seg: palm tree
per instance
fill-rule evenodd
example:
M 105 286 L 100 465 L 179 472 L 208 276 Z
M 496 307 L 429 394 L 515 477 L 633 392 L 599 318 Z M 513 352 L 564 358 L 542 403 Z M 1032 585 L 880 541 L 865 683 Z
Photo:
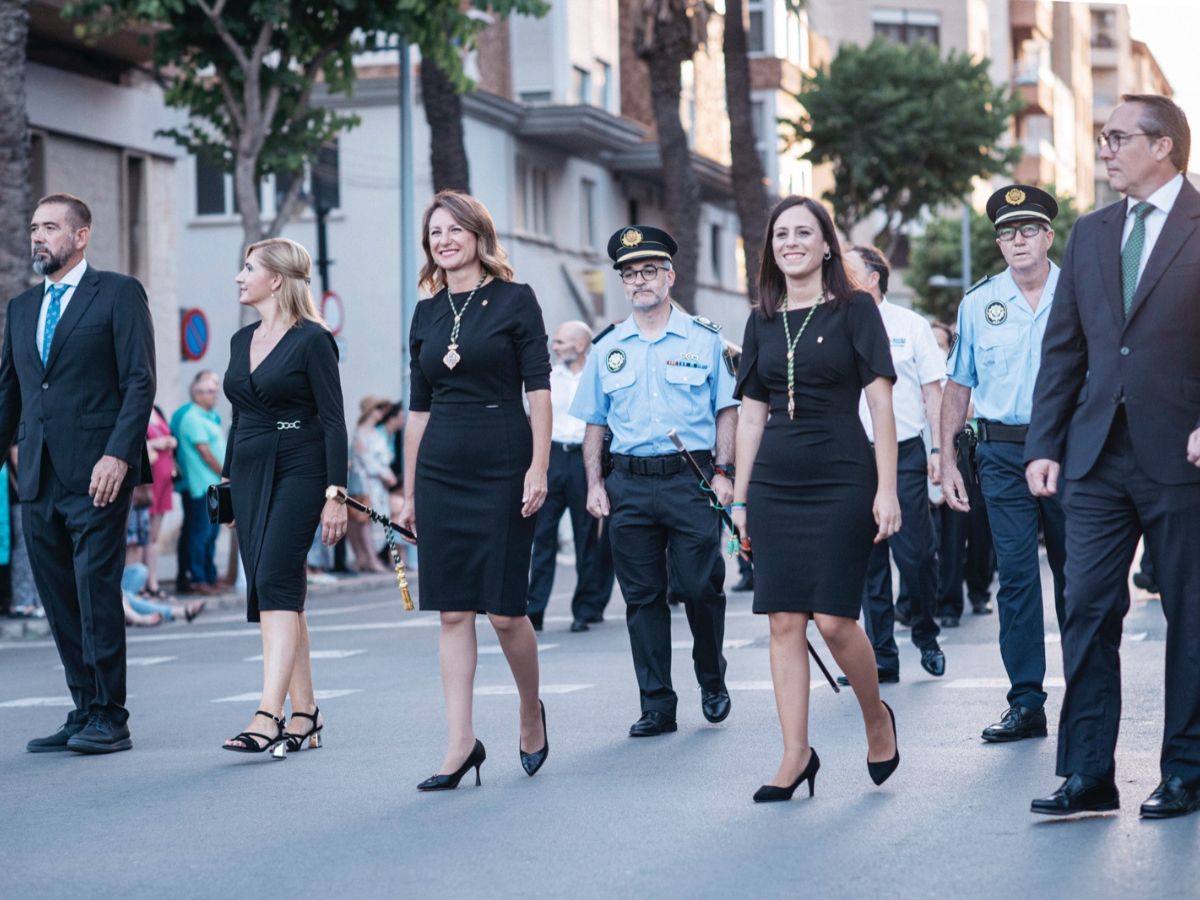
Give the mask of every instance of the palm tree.
M 0 5 L 0 210 L 4 211 L 0 219 L 0 300 L 5 301 L 25 288 L 29 282 L 28 216 L 31 204 L 30 189 L 31 168 L 29 128 L 26 107 L 25 70 L 28 23 L 28 0 L 8 0 Z M 0 325 L 1 329 L 7 304 L 0 301 Z
M 698 179 L 692 164 L 691 153 L 680 116 L 681 66 L 705 43 L 709 5 L 705 0 L 638 0 L 633 4 L 635 53 L 648 66 L 651 96 L 661 159 L 667 226 L 680 245 L 675 260 L 677 279 L 671 295 L 684 309 L 695 312 L 696 278 L 699 254 L 698 235 L 701 207 Z
M 731 172 L 735 203 L 739 219 L 746 266 L 747 295 L 753 303 L 756 297 L 756 284 L 760 261 L 760 251 L 769 216 L 768 201 L 764 169 L 756 148 L 755 130 L 752 115 L 750 74 L 743 0 L 726 0 L 723 41 L 726 99 L 731 135 Z
M 434 192 L 451 189 L 470 193 L 469 168 L 465 146 L 462 101 L 458 88 L 446 72 L 431 56 L 423 54 L 420 65 L 420 75 L 422 102 L 431 137 L 430 157 Z

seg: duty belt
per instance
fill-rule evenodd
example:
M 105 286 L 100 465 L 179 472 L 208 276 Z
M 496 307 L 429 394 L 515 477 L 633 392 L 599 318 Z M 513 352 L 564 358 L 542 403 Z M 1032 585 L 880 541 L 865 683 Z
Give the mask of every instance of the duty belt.
M 977 419 L 978 438 L 980 442 L 1025 443 L 1028 431 L 1029 425 L 1010 425 L 983 419 Z
M 659 456 L 640 457 L 621 454 L 613 454 L 614 469 L 633 475 L 652 476 L 667 476 L 674 475 L 689 468 L 683 454 L 676 453 Z M 692 456 L 698 464 L 703 466 L 711 463 L 712 455 L 710 451 L 693 451 Z

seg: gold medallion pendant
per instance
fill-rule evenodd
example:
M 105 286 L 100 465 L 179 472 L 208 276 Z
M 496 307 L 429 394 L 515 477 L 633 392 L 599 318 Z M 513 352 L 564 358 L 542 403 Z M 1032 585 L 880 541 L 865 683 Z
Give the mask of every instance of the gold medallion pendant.
M 443 357 L 443 363 L 452 371 L 460 361 L 461 357 L 457 351 L 457 343 L 449 343 L 447 352 Z

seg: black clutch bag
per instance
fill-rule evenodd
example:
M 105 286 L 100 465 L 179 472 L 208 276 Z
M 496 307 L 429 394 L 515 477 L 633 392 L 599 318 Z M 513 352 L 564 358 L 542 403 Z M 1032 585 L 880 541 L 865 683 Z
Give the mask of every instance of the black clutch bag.
M 230 482 L 221 482 L 209 486 L 206 493 L 206 505 L 209 521 L 213 524 L 227 524 L 234 521 L 234 514 L 232 502 L 231 487 Z

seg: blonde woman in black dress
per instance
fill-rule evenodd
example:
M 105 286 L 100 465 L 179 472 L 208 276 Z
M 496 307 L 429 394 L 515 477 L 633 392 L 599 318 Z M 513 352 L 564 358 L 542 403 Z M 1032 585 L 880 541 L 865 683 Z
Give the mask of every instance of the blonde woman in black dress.
M 488 613 L 520 694 L 519 759 L 528 775 L 536 774 L 549 752 L 544 709 L 540 701 L 536 635 L 525 611 L 536 512 L 545 501 L 551 428 L 550 367 L 545 328 L 537 301 L 530 287 L 515 282 L 486 207 L 472 196 L 448 191 L 436 195 L 424 216 L 422 240 L 427 259 L 420 278 L 431 296 L 417 304 L 410 330 L 411 402 L 405 433 L 404 509 L 399 523 L 416 532 L 420 545 L 420 607 L 442 614 L 439 650 L 449 735 L 445 755 L 437 773 L 417 786 L 426 791 L 453 789 L 471 768 L 478 772 L 486 754 L 483 743 L 475 738 L 472 721 L 473 683 L 477 660 L 475 621 L 478 612 Z M 522 402 L 522 384 L 529 400 L 528 416 Z
M 230 480 L 242 562 L 246 573 L 248 621 L 261 623 L 263 651 L 263 694 L 257 711 L 248 728 L 223 744 L 226 750 L 254 753 L 272 750 L 275 759 L 304 747 L 319 748 L 324 723 L 314 697 L 304 603 L 306 595 L 306 557 L 319 522 L 323 544 L 331 546 L 346 535 L 347 509 L 333 498 L 347 481 L 348 451 L 336 343 L 314 305 L 309 287 L 311 257 L 299 243 L 278 237 L 251 245 L 237 279 L 240 304 L 253 307 L 262 320 L 237 331 L 231 341 L 231 356 L 223 387 L 234 409 L 223 475 Z M 284 703 L 290 697 L 293 712 L 284 730 Z
M 804 780 L 811 794 L 820 760 L 808 740 L 809 662 L 805 644 L 808 621 L 812 620 L 854 688 L 867 732 L 869 777 L 880 785 L 899 764 L 892 710 L 880 699 L 873 647 L 857 622 L 871 542 L 880 542 L 900 530 L 900 512 L 896 489 L 897 447 L 891 397 L 894 374 L 887 335 L 872 297 L 858 290 L 846 274 L 836 233 L 826 210 L 810 198 L 790 197 L 780 202 L 770 216 L 759 279 L 759 304 L 747 323 L 735 395 L 742 400 L 736 443 L 736 474 L 733 517 L 753 544 L 755 571 L 754 611 L 769 616 L 771 669 L 785 752 L 774 777 L 753 796 L 756 802 L 788 800 Z M 858 418 L 859 398 L 865 389 L 876 438 L 873 452 Z

